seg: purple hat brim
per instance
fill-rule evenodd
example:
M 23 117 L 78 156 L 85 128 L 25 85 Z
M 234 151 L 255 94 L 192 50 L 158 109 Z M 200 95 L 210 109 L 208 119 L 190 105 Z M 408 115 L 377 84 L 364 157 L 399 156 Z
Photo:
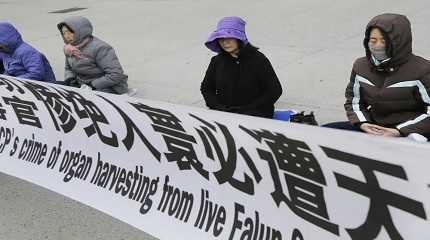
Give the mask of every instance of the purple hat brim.
M 218 53 L 222 51 L 217 41 L 218 39 L 223 38 L 233 38 L 241 41 L 245 44 L 249 43 L 248 42 L 246 35 L 244 32 L 234 29 L 218 29 L 210 34 L 207 41 L 205 43 L 206 47 L 213 51 Z

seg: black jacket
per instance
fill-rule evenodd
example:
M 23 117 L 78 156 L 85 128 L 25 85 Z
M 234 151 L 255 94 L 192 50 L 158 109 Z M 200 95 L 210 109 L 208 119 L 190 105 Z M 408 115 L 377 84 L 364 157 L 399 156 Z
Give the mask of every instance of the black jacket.
M 207 106 L 211 109 L 243 114 L 271 118 L 273 118 L 274 104 L 282 93 L 282 87 L 273 69 L 269 60 L 253 46 L 247 45 L 241 49 L 240 53 L 238 58 L 234 58 L 229 53 L 223 52 L 213 57 L 206 72 L 204 79 L 201 84 L 201 92 L 205 100 Z

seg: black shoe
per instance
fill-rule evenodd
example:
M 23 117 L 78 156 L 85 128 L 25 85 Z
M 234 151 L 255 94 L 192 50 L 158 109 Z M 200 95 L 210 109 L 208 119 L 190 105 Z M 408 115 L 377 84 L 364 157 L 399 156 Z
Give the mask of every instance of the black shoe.
M 313 125 L 318 126 L 318 124 L 315 118 L 315 116 L 313 112 L 311 110 L 311 114 L 306 114 L 305 116 L 304 111 L 301 112 L 290 116 L 290 122 L 300 123 L 309 125 Z

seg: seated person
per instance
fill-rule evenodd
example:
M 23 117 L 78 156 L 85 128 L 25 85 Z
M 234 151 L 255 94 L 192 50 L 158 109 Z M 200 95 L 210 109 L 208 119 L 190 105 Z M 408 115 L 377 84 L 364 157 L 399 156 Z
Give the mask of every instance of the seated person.
M 349 122 L 338 122 L 325 125 L 329 127 L 361 131 L 370 134 L 391 137 L 409 136 L 411 134 L 418 134 L 430 139 L 430 117 L 429 113 L 430 99 L 429 95 L 430 89 L 430 62 L 412 53 L 412 40 L 411 25 L 406 16 L 395 14 L 383 14 L 373 18 L 366 27 L 364 45 L 366 56 L 358 59 L 354 63 L 350 80 L 345 93 L 346 97 L 345 107 Z
M 7 22 L 0 22 L 0 73 L 2 74 L 20 78 L 34 80 L 50 82 L 55 82 L 55 76 L 49 63 L 49 62 L 45 56 L 37 50 L 22 40 L 21 35 L 13 25 Z
M 90 22 L 87 18 L 79 16 L 73 16 L 67 18 L 57 25 L 65 43 L 64 51 L 66 59 L 65 64 L 65 85 L 77 87 L 110 93 L 119 94 L 127 93 L 128 89 L 128 83 L 127 85 L 128 76 L 124 74 L 122 67 L 114 50 L 110 45 L 92 35 L 93 28 Z
M 201 85 L 201 92 L 205 100 L 207 106 L 211 109 L 268 118 L 272 118 L 274 113 L 274 104 L 282 93 L 282 87 L 270 62 L 263 53 L 249 43 L 245 33 L 245 23 L 240 17 L 225 17 L 218 23 L 217 28 L 210 36 L 205 44 L 211 50 L 219 54 L 212 58 Z

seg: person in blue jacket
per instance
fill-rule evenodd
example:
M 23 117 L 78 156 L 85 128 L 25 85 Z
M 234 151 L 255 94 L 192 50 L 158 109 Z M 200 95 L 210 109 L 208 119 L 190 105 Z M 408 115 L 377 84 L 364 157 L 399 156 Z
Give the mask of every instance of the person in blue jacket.
M 45 56 L 33 47 L 23 41 L 21 35 L 13 25 L 7 22 L 0 21 L 0 61 L 2 62 L 3 68 L 2 74 L 25 79 L 35 80 L 49 82 L 55 82 L 55 76 L 49 63 L 49 62 Z

